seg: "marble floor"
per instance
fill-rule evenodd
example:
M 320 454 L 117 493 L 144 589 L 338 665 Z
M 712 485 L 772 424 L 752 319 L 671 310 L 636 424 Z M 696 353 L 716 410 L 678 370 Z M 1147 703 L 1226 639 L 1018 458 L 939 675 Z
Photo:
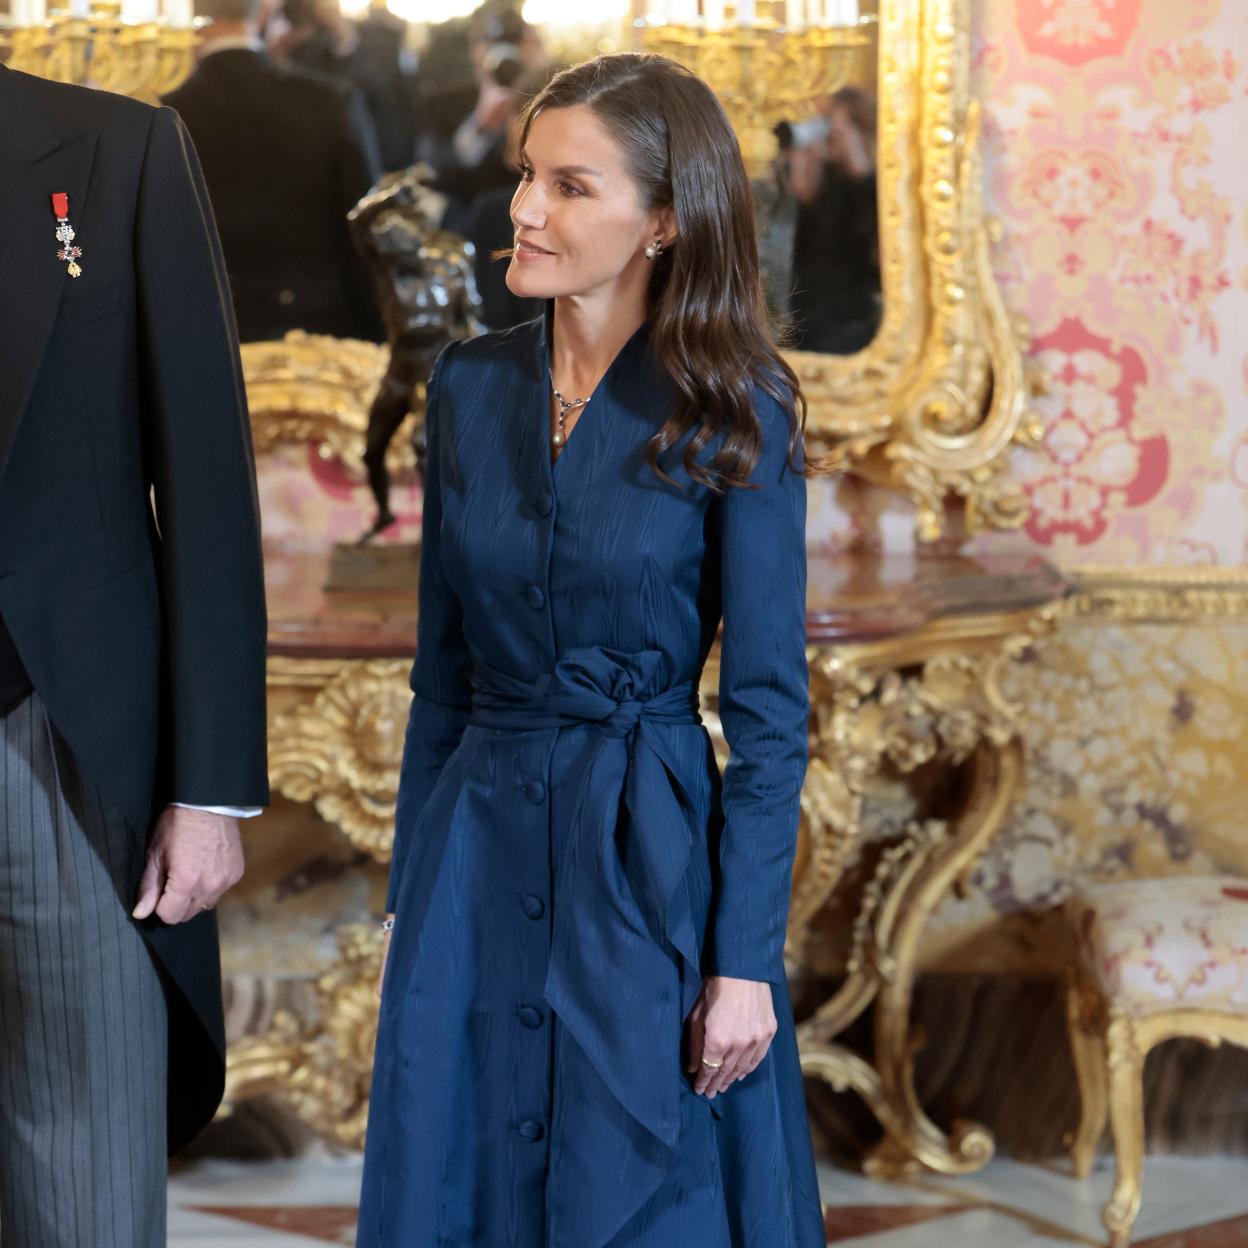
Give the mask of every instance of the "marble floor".
M 978 1175 L 958 1178 L 926 1177 L 902 1184 L 883 1184 L 829 1168 L 821 1169 L 830 1245 L 846 1248 L 1083 1248 L 1106 1243 L 1098 1218 L 1113 1178 L 1106 1158 L 1086 1183 L 1073 1181 L 1063 1161 L 1044 1167 L 998 1159 Z M 254 1163 L 202 1161 L 176 1173 L 170 1189 L 170 1248 L 320 1248 L 353 1244 L 354 1207 L 360 1179 L 359 1158 L 314 1154 L 298 1160 Z M 1248 1248 L 1248 1164 L 1244 1159 L 1153 1157 L 1146 1165 L 1143 1207 L 1136 1227 L 1135 1248 Z

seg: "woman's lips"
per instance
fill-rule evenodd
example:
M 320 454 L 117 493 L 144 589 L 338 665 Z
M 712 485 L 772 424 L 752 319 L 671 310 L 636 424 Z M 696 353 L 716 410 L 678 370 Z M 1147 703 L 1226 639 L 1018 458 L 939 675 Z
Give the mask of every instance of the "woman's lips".
M 527 260 L 534 260 L 550 256 L 554 254 L 522 240 L 517 240 L 515 251 L 517 258 Z

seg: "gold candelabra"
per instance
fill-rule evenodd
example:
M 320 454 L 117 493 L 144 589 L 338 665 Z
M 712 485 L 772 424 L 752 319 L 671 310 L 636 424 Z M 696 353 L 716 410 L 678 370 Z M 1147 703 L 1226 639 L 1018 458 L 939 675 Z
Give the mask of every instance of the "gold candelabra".
M 58 81 L 93 86 L 153 103 L 184 81 L 193 68 L 201 21 L 192 18 L 188 4 L 176 16 L 171 5 L 163 17 L 145 16 L 137 21 L 125 16 L 119 0 L 96 0 L 89 9 L 54 10 L 46 15 L 30 6 L 16 7 L 7 27 L 0 35 L 9 46 L 8 67 Z
M 780 121 L 808 118 L 820 98 L 831 94 L 850 82 L 858 55 L 872 42 L 865 28 L 877 18 L 857 15 L 843 25 L 795 20 L 792 0 L 763 0 L 756 9 L 745 0 L 725 6 L 703 0 L 704 16 L 695 16 L 694 7 L 656 15 L 653 11 L 637 23 L 643 48 L 685 64 L 715 91 L 736 131 L 750 176 L 763 176 L 777 153 L 774 128 Z

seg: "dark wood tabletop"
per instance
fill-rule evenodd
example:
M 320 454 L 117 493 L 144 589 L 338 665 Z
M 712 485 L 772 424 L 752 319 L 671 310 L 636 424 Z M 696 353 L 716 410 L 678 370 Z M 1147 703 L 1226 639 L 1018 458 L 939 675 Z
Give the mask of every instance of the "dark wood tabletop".
M 988 556 L 902 554 L 881 556 L 812 557 L 809 564 L 808 633 L 810 641 L 823 644 L 871 640 L 915 631 L 945 616 L 1030 610 L 1061 599 L 1071 588 L 1058 571 L 1042 559 L 1025 553 Z M 410 555 L 410 576 L 402 565 L 409 556 L 397 550 L 390 551 L 389 579 L 395 588 L 329 589 L 332 546 L 292 548 L 265 547 L 269 615 L 269 654 L 308 658 L 411 658 L 415 651 L 418 561 Z M 341 551 L 336 566 L 338 579 L 344 555 Z

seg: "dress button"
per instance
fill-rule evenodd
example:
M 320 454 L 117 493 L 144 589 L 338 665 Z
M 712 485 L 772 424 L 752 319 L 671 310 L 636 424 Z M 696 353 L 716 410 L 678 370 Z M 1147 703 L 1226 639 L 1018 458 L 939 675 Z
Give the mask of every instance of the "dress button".
M 526 598 L 530 606 L 535 609 L 541 609 L 545 602 L 545 596 L 542 590 L 536 585 L 530 585 L 526 591 Z
M 531 1120 L 526 1120 L 518 1125 L 517 1132 L 524 1140 L 531 1142 L 537 1142 L 543 1139 L 545 1131 L 541 1123 Z
M 542 1011 L 534 1007 L 525 1005 L 521 1007 L 518 1012 L 519 1021 L 525 1027 L 534 1031 L 543 1025 L 544 1017 Z
M 529 894 L 522 897 L 521 906 L 524 913 L 531 920 L 539 920 L 544 916 L 545 906 L 541 898 L 535 895 Z
M 537 497 L 534 502 L 535 509 L 540 516 L 544 517 L 549 515 L 553 508 L 553 497 L 547 492 L 542 492 Z
M 544 799 L 546 795 L 546 788 L 543 782 L 539 780 L 530 780 L 524 784 L 523 789 L 524 794 L 533 804 L 540 804 Z

